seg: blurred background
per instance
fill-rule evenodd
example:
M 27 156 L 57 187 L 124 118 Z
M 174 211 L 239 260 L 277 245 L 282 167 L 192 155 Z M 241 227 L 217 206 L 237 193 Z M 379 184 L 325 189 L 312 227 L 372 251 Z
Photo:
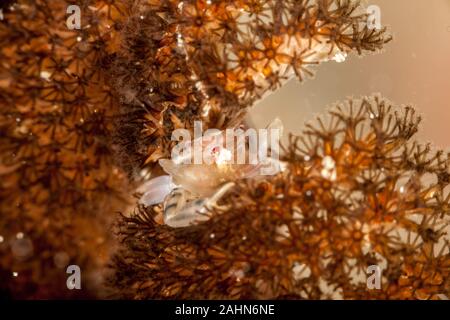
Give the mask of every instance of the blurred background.
M 331 105 L 352 96 L 356 98 L 378 92 L 396 105 L 411 104 L 424 118 L 417 138 L 425 142 L 432 142 L 438 147 L 449 150 L 450 144 L 450 0 L 366 0 L 367 5 L 378 5 L 381 10 L 381 24 L 388 26 L 395 39 L 388 44 L 383 52 L 372 55 L 361 57 L 350 55 L 345 63 L 327 62 L 317 67 L 315 77 L 300 84 L 296 79 L 292 80 L 283 87 L 257 104 L 250 112 L 249 121 L 259 128 L 265 127 L 273 118 L 278 117 L 282 120 L 285 127 L 285 137 L 287 132 L 299 133 L 305 121 L 312 119 L 318 114 L 322 113 Z

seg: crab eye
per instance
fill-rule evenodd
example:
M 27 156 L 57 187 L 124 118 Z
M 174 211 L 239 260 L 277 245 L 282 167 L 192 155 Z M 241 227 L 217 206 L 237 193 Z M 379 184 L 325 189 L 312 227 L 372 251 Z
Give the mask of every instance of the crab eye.
M 214 155 L 215 155 L 219 154 L 220 150 L 220 147 L 215 147 L 213 148 L 211 153 Z

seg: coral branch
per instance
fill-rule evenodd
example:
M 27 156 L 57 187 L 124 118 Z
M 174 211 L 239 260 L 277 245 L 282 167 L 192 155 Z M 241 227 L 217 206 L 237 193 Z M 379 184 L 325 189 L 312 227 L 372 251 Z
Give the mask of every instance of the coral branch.
M 230 208 L 224 212 L 210 211 L 211 219 L 193 226 L 175 229 L 157 223 L 154 218 L 161 210 L 160 206 L 138 208 L 138 212 L 130 217 L 123 217 L 119 226 L 124 248 L 115 256 L 112 283 L 123 297 L 139 299 L 170 298 L 193 299 L 251 299 L 292 297 L 314 299 L 334 298 L 367 299 L 437 299 L 439 294 L 449 295 L 449 194 L 449 156 L 440 151 L 434 153 L 411 140 L 418 127 L 419 120 L 411 107 L 398 109 L 378 96 L 338 105 L 323 117 L 308 125 L 300 136 L 291 136 L 285 155 L 287 167 L 284 172 L 264 180 L 247 180 L 240 183 L 222 199 L 221 205 Z M 383 269 L 380 290 L 369 290 L 366 283 L 366 269 L 374 264 Z

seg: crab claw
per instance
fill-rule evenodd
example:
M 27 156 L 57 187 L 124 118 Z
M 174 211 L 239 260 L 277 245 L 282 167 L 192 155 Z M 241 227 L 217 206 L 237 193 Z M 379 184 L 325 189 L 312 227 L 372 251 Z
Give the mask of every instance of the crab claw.
M 143 196 L 139 199 L 139 203 L 146 206 L 150 206 L 158 204 L 163 202 L 165 198 L 176 186 L 172 181 L 172 177 L 168 175 L 164 175 L 152 179 L 145 183 L 136 191 L 143 192 Z

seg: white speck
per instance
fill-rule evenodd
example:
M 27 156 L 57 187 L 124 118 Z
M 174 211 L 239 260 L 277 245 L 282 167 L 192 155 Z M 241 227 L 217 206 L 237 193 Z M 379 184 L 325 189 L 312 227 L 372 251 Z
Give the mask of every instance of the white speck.
M 149 178 L 151 173 L 149 169 L 147 168 L 142 169 L 139 173 L 140 177 L 145 178 Z
M 51 75 L 51 73 L 47 71 L 41 71 L 40 73 L 40 77 L 45 80 L 48 81 L 50 81 Z
M 211 239 L 214 239 L 215 238 L 215 234 L 213 233 L 211 233 L 210 236 Z
M 404 193 L 405 191 L 405 187 L 403 186 L 401 186 L 399 191 L 401 192 L 399 193 Z
M 230 272 L 232 276 L 234 276 L 235 277 L 237 282 L 240 282 L 243 277 L 245 277 L 245 272 L 241 269 L 237 270 L 234 270 Z
M 345 61 L 347 57 L 347 53 L 345 52 L 337 52 L 333 58 L 331 59 L 339 63 L 345 62 Z
M 77 42 L 81 42 L 82 41 L 82 37 L 80 36 L 79 36 L 76 38 Z
M 370 116 L 369 114 L 370 119 L 375 119 L 376 118 L 375 114 L 371 113 L 370 112 Z
M 335 181 L 337 177 L 336 172 L 335 170 L 328 170 L 324 169 L 321 171 L 321 175 L 326 179 L 333 181 Z
M 0 20 L 3 20 L 4 18 L 3 13 L 3 9 L 0 9 Z
M 23 239 L 24 237 L 24 236 L 23 232 L 20 232 L 16 234 L 16 238 L 19 239 Z
M 209 114 L 211 107 L 209 103 L 207 104 L 203 107 L 202 116 L 207 117 Z
M 248 237 L 244 236 L 242 238 L 243 241 L 247 240 L 247 238 Z
M 12 273 L 13 277 L 17 277 L 18 276 L 18 272 L 14 272 Z
M 140 18 L 142 20 L 144 20 L 144 16 L 141 15 Z
M 202 92 L 205 97 L 208 98 L 208 96 L 204 91 L 204 87 L 201 81 L 197 81 L 195 85 L 195 86 L 198 90 Z
M 82 118 L 80 118 L 79 121 L 82 125 L 84 123 L 84 119 Z
M 177 46 L 181 48 L 184 46 L 184 41 L 182 36 L 179 32 L 177 35 Z
M 335 162 L 333 158 L 329 156 L 325 156 L 322 161 L 322 164 L 325 169 L 331 170 L 335 168 Z
M 20 122 L 21 120 L 21 118 L 16 118 L 16 122 Z
M 325 156 L 322 161 L 323 170 L 322 168 L 321 173 L 321 174 L 324 178 L 332 181 L 336 180 L 336 175 L 337 177 L 336 170 L 336 166 L 335 162 L 333 158 L 329 156 Z
M 0 243 L 4 242 L 4 237 L 0 235 Z
M 311 159 L 312 158 L 308 155 L 305 155 L 304 157 L 304 161 L 310 161 Z
M 207 0 L 206 3 L 206 4 L 211 5 L 212 1 L 211 0 Z

